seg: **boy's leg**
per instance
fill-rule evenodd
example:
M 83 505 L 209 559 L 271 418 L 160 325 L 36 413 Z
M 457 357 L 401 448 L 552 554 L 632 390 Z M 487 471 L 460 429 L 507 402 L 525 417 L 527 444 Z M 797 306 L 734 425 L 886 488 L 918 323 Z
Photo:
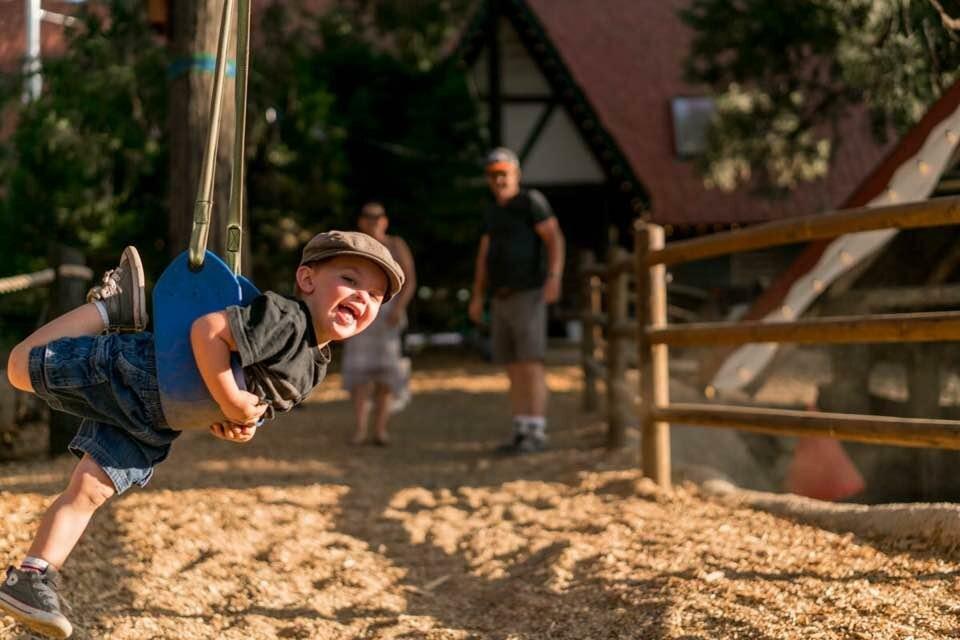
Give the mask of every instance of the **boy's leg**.
M 29 354 L 33 348 L 45 345 L 60 338 L 91 336 L 101 333 L 106 327 L 100 313 L 94 304 L 88 303 L 54 319 L 38 329 L 11 350 L 7 365 L 7 375 L 10 382 L 14 387 L 23 391 L 34 392 L 29 375 Z
M 62 602 L 58 592 L 59 570 L 85 530 L 94 512 L 116 493 L 111 479 L 89 455 L 85 455 L 75 468 L 68 486 L 46 512 L 25 560 L 19 569 L 12 567 L 8 568 L 5 581 L 0 587 L 0 609 L 31 629 L 58 638 L 67 638 L 72 632 L 72 626 L 61 611 Z
M 85 454 L 74 470 L 67 488 L 48 509 L 43 518 L 33 541 L 27 553 L 28 557 L 41 558 L 59 569 L 63 564 L 83 533 L 95 511 L 117 492 L 110 478 L 89 455 Z
M 141 261 L 135 248 L 131 246 L 124 250 L 119 266 L 104 275 L 101 284 L 93 288 L 88 295 L 91 302 L 54 319 L 38 329 L 11 351 L 8 361 L 7 375 L 14 388 L 29 392 L 33 391 L 29 376 L 29 356 L 31 349 L 48 344 L 56 339 L 97 335 L 107 329 L 116 330 L 127 329 L 142 330 L 147 322 L 144 288 L 145 280 Z

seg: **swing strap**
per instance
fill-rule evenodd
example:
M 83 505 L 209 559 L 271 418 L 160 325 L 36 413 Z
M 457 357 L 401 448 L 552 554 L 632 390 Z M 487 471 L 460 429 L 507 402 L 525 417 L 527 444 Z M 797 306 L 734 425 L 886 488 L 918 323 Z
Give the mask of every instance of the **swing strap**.
M 202 267 L 208 240 L 213 198 L 215 169 L 222 115 L 222 108 L 227 51 L 229 44 L 229 22 L 234 10 L 234 0 L 224 0 L 218 44 L 207 139 L 202 161 L 189 248 L 189 265 L 194 271 Z M 236 118 L 236 136 L 232 171 L 230 217 L 227 228 L 227 244 L 229 265 L 235 274 L 239 274 L 242 241 L 243 172 L 244 168 L 246 104 L 249 52 L 250 0 L 239 0 L 237 56 L 238 60 L 235 90 Z
M 246 141 L 245 143 L 249 61 L 249 46 L 251 19 L 251 0 L 238 0 L 238 10 L 237 27 L 238 31 L 237 52 L 237 73 L 235 83 L 235 134 L 231 180 L 231 188 L 225 250 L 225 261 L 235 275 L 241 275 L 241 258 L 243 230 L 245 158 Z

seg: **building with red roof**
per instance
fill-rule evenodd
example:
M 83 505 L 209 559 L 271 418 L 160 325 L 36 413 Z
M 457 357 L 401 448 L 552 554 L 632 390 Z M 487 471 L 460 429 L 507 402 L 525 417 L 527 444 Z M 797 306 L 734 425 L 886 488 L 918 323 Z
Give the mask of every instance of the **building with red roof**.
M 885 150 L 872 139 L 865 116 L 852 116 L 829 175 L 781 200 L 764 199 L 742 191 L 731 193 L 705 189 L 689 158 L 677 146 L 687 122 L 677 116 L 688 98 L 693 106 L 707 98 L 706 90 L 683 81 L 683 64 L 692 34 L 677 14 L 690 0 L 607 0 L 595 4 L 574 0 L 484 0 L 461 44 L 461 53 L 470 66 L 478 96 L 483 102 L 491 141 L 515 148 L 521 154 L 526 182 L 545 191 L 564 210 L 563 200 L 573 201 L 568 211 L 560 211 L 565 227 L 593 234 L 600 221 L 627 229 L 631 219 L 639 215 L 668 226 L 668 234 L 688 235 L 719 228 L 834 209 L 846 200 L 881 158 Z M 585 225 L 577 224 L 577 218 L 587 218 Z

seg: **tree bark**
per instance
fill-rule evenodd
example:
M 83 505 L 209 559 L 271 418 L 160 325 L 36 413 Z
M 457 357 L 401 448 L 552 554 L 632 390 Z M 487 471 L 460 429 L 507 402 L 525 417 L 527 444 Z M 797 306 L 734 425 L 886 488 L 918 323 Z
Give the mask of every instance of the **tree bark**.
M 168 116 L 168 130 L 170 137 L 170 207 L 168 228 L 169 252 L 172 257 L 188 248 L 203 154 L 209 129 L 209 117 L 214 76 L 213 70 L 224 0 L 170 0 L 172 67 L 175 76 L 171 79 Z M 233 78 L 228 76 L 225 86 L 217 156 L 215 186 L 207 248 L 222 256 L 224 244 L 230 185 L 231 152 L 233 148 L 235 115 Z M 233 62 L 236 43 L 235 15 L 228 24 L 231 31 L 229 58 Z
M 56 244 L 52 248 L 49 262 L 57 271 L 57 276 L 51 291 L 51 305 L 49 318 L 55 318 L 86 303 L 86 293 L 90 284 L 88 280 L 74 276 L 62 274 L 58 268 L 62 265 L 86 265 L 85 256 L 78 249 Z M 75 415 L 51 409 L 49 421 L 48 454 L 53 457 L 68 453 L 68 446 L 79 428 L 82 420 Z

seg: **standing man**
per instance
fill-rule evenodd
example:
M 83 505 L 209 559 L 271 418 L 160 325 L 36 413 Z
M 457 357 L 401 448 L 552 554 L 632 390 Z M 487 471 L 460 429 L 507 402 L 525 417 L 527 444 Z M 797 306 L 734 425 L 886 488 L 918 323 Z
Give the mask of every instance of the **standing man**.
M 486 178 L 494 198 L 485 211 L 485 224 L 476 259 L 474 286 L 469 308 L 470 319 L 479 324 L 482 320 L 485 295 L 490 294 L 493 361 L 505 365 L 510 383 L 509 395 L 513 422 L 513 438 L 500 449 L 508 453 L 524 453 L 540 451 L 546 447 L 546 419 L 547 389 L 545 380 L 544 357 L 546 349 L 546 306 L 559 299 L 564 261 L 564 239 L 558 223 L 546 198 L 539 191 L 520 189 L 520 170 L 518 158 L 511 150 L 501 147 L 489 152 L 485 165 Z

